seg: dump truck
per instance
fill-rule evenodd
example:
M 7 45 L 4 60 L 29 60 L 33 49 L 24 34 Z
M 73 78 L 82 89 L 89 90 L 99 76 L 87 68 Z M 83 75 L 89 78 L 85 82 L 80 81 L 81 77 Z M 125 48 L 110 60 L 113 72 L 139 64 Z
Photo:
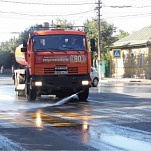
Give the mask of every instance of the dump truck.
M 25 95 L 28 101 L 35 101 L 37 96 L 46 95 L 56 95 L 56 97 L 61 98 L 69 96 L 73 94 L 78 93 L 79 100 L 82 101 L 87 99 L 89 95 L 89 89 L 91 86 L 91 80 L 90 76 L 91 66 L 91 57 L 90 53 L 94 50 L 94 40 L 90 41 L 91 52 L 89 48 L 87 39 L 86 32 L 72 28 L 60 28 L 62 27 L 51 28 L 47 26 L 47 28 L 42 28 L 36 31 L 31 32 L 27 42 L 23 41 L 23 43 L 16 48 L 15 52 L 15 56 L 16 60 L 23 68 L 14 70 L 14 78 L 15 90 L 18 96 Z

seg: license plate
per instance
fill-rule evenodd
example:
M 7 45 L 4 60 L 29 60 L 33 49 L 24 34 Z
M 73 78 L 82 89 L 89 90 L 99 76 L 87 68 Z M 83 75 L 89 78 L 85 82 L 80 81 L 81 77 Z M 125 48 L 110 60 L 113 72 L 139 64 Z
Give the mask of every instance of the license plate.
M 54 75 L 55 74 L 58 74 L 56 75 L 61 74 L 68 74 L 68 71 L 55 71 Z

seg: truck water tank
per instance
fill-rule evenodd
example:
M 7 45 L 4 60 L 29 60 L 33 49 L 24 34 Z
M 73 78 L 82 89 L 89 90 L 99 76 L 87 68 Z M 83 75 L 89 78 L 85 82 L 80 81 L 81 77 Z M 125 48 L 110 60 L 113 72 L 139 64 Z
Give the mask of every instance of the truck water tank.
M 25 56 L 24 52 L 21 52 L 21 48 L 23 47 L 23 44 L 19 45 L 17 48 L 16 46 L 15 53 L 15 58 L 18 63 L 24 66 L 28 65 L 27 64 L 27 62 L 25 60 Z

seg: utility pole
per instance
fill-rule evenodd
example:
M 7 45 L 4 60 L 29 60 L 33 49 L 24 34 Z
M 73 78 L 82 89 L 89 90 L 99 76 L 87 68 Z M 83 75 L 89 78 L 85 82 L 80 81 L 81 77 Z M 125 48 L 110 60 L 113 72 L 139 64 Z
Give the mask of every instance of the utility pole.
M 97 62 L 98 60 L 98 67 L 99 79 L 103 78 L 102 77 L 102 70 L 101 72 L 102 68 L 101 53 L 101 22 L 100 15 L 101 17 L 100 12 L 100 10 L 102 6 L 100 5 L 102 4 L 101 0 L 98 0 L 98 4 L 97 8 L 98 14 L 98 57 Z

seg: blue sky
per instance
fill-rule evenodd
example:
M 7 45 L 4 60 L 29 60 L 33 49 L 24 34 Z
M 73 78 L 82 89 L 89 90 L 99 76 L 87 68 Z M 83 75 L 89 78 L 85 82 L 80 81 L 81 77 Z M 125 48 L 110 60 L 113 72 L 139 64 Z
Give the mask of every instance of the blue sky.
M 98 14 L 95 8 L 96 8 L 98 0 L 73 0 L 75 1 L 69 0 L 14 0 L 0 0 L 0 37 L 0 41 L 4 41 L 8 40 L 12 37 L 17 35 L 16 32 L 20 32 L 34 24 L 41 24 L 47 21 L 50 23 L 58 18 L 61 19 L 66 19 L 71 22 L 73 22 L 77 25 L 83 25 L 83 23 L 86 19 L 90 19 Z M 118 29 L 122 29 L 129 32 L 137 31 L 145 26 L 151 25 L 151 1 L 149 0 L 102 0 L 101 17 L 110 23 L 115 25 Z

